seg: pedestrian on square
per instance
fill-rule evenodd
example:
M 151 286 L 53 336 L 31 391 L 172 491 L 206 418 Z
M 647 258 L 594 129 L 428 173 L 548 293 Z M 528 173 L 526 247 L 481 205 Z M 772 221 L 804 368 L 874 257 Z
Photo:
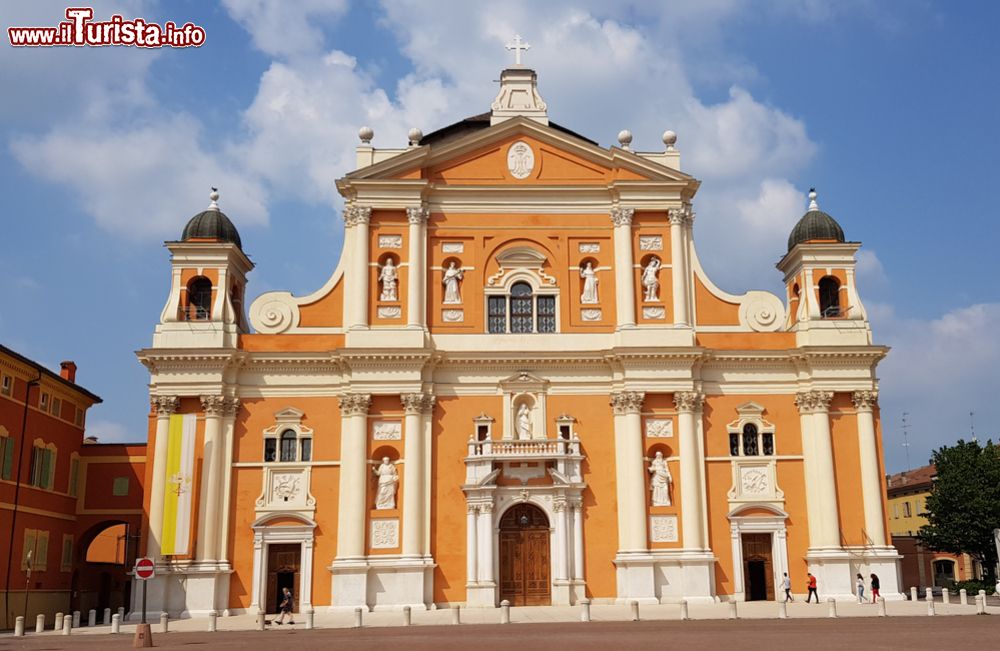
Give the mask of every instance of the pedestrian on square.
M 279 625 L 283 625 L 286 613 L 289 617 L 289 624 L 293 625 L 295 624 L 292 613 L 293 605 L 293 596 L 290 590 L 286 586 L 283 589 L 283 598 L 279 607 L 280 615 L 276 623 Z
M 865 589 L 865 583 L 862 574 L 858 573 L 856 581 L 856 592 L 859 603 L 864 603 L 865 599 L 864 593 Z
M 786 571 L 783 576 L 782 585 L 785 595 L 785 602 L 794 601 L 790 593 L 791 587 L 791 581 Z
M 819 601 L 817 589 L 817 580 L 815 576 L 810 573 L 807 573 L 807 585 L 808 589 L 807 602 L 808 604 L 813 596 L 817 597 L 816 598 L 816 603 L 819 604 Z
M 870 581 L 872 597 L 872 603 L 876 603 L 880 595 L 880 582 L 878 576 L 873 573 L 870 576 Z

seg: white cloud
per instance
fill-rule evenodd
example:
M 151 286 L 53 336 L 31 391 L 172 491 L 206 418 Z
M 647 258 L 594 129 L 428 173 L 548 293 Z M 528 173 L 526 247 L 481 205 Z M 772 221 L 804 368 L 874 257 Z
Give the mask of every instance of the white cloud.
M 871 249 L 867 249 L 861 248 L 856 255 L 857 261 L 856 269 L 857 271 L 857 282 L 860 291 L 866 291 L 877 292 L 886 288 L 889 283 L 882 264 L 875 251 Z
M 276 56 L 290 56 L 315 54 L 323 49 L 324 39 L 322 27 L 345 14 L 350 6 L 347 0 L 297 0 L 293 3 L 282 0 L 223 0 L 223 4 L 232 18 L 238 22 L 250 33 L 257 48 L 268 54 Z

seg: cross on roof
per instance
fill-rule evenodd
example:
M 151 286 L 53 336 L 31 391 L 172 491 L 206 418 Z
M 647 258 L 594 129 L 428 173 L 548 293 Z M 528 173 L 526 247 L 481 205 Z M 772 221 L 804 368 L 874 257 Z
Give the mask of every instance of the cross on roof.
M 522 51 L 528 50 L 531 46 L 527 43 L 523 41 L 519 34 L 516 34 L 512 42 L 505 44 L 505 48 L 508 50 L 513 50 L 515 53 L 515 65 L 521 65 L 521 57 Z

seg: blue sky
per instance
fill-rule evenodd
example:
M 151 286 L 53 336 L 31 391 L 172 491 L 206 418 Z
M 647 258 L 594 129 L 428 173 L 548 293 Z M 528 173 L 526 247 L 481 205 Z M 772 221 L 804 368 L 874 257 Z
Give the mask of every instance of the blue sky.
M 608 146 L 622 127 L 633 130 L 636 149 L 657 150 L 662 130 L 675 129 L 684 169 L 702 180 L 695 235 L 703 264 L 718 285 L 736 294 L 750 288 L 781 289 L 775 264 L 812 184 L 819 189 L 821 206 L 841 222 L 849 239 L 860 240 L 859 284 L 878 341 L 894 348 L 879 370 L 888 469 L 906 468 L 899 415 L 910 412 L 910 465 L 921 464 L 933 448 L 968 435 L 972 410 L 980 438 L 999 434 L 1000 299 L 996 290 L 994 183 L 1000 173 L 996 28 L 1000 7 L 988 2 L 891 2 L 795 0 L 747 3 L 725 0 L 678 2 L 386 2 L 232 0 L 220 3 L 105 0 L 94 3 L 97 14 L 199 23 L 207 32 L 206 45 L 198 49 L 145 51 L 129 48 L 37 50 L 0 47 L 0 216 L 0 342 L 55 368 L 63 358 L 80 364 L 78 380 L 106 400 L 90 414 L 89 431 L 104 440 L 143 440 L 148 377 L 133 351 L 148 345 L 169 285 L 168 255 L 161 242 L 177 237 L 186 220 L 207 205 L 208 186 L 220 186 L 222 207 L 239 226 L 246 250 L 257 265 L 248 292 L 252 297 L 276 288 L 304 294 L 322 285 L 336 265 L 343 230 L 334 179 L 350 170 L 359 125 L 373 126 L 376 146 L 400 147 L 410 126 L 429 131 L 489 107 L 499 70 L 510 60 L 502 44 L 518 31 L 533 45 L 524 61 L 536 68 L 551 118 Z M 66 4 L 42 1 L 4 6 L 3 25 L 55 25 Z

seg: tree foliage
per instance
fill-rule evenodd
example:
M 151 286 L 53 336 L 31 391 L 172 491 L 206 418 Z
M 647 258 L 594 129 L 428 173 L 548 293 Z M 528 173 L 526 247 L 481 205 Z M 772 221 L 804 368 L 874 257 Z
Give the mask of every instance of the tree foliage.
M 932 458 L 937 474 L 931 493 L 926 499 L 927 523 L 918 533 L 920 539 L 929 549 L 953 553 L 967 553 L 981 563 L 986 580 L 991 583 L 997 579 L 994 574 L 998 558 L 992 529 L 1000 528 L 1000 447 L 988 440 L 984 447 L 977 441 L 960 440 L 953 446 L 943 447 L 934 451 Z

